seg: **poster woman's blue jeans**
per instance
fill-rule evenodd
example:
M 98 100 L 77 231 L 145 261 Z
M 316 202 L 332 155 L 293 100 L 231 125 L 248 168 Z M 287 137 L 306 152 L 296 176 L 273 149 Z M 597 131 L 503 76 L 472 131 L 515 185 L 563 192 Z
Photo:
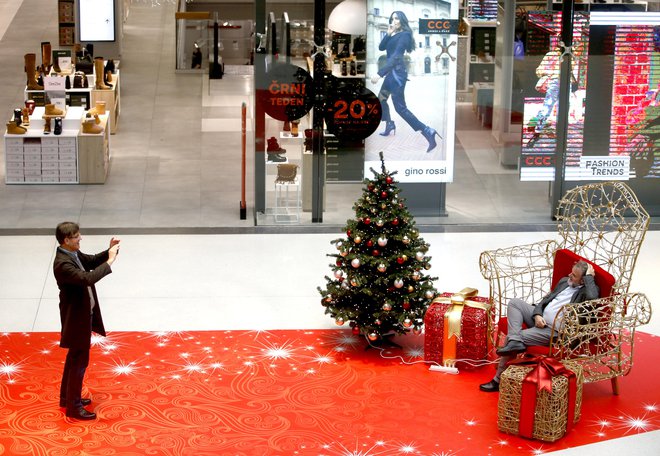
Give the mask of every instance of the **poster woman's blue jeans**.
M 391 94 L 391 97 L 395 111 L 409 124 L 414 131 L 420 131 L 427 127 L 407 108 L 404 92 L 405 92 L 406 80 L 404 79 L 401 85 L 388 84 L 388 75 L 382 86 L 378 96 L 381 104 L 382 114 L 381 121 L 391 121 L 390 109 L 387 101 Z
M 558 100 L 560 83 L 559 79 L 553 79 L 549 81 L 547 90 L 543 104 L 543 107 L 539 111 L 537 115 L 537 123 L 534 131 L 539 134 L 545 126 L 548 118 L 551 114 Z

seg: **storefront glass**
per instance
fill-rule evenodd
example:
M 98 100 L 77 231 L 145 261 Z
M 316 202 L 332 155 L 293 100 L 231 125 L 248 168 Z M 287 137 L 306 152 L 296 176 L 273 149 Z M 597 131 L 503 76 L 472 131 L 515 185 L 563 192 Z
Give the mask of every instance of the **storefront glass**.
M 314 33 L 318 14 L 313 4 L 293 5 L 257 1 L 256 31 L 260 46 L 255 56 L 255 200 L 257 224 L 341 224 L 352 215 L 352 206 L 362 192 L 362 180 L 380 167 L 379 152 L 383 153 L 388 169 L 395 170 L 413 214 L 418 209 L 416 199 L 427 190 L 439 213 L 419 215 L 425 223 L 532 223 L 552 221 L 555 200 L 570 187 L 594 180 L 626 180 L 634 187 L 650 212 L 655 211 L 660 159 L 654 142 L 658 83 L 658 27 L 656 13 L 646 11 L 648 5 L 619 5 L 618 11 L 606 11 L 595 4 L 576 5 L 572 20 L 572 47 L 562 45 L 562 4 L 500 1 L 420 0 L 416 2 L 367 0 L 365 32 L 347 33 L 325 28 L 321 35 Z M 297 96 L 301 108 L 277 115 L 264 106 L 288 103 Z M 562 87 L 561 59 L 570 54 L 572 65 Z M 298 84 L 304 95 L 274 94 L 272 87 L 290 89 Z M 394 35 L 410 37 L 400 51 L 388 45 Z M 313 74 L 319 57 L 324 62 L 322 79 Z M 324 23 L 337 4 L 325 3 Z M 279 67 L 288 67 L 290 71 L 276 74 Z M 322 128 L 313 116 L 323 116 Z M 321 130 L 324 141 L 316 141 Z

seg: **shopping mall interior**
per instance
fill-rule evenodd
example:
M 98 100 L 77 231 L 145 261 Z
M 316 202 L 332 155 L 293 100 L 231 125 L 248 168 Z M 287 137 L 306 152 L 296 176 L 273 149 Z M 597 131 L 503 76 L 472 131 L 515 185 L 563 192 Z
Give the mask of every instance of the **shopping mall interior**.
M 254 76 L 250 65 L 225 64 L 223 78 L 211 79 L 206 71 L 177 71 L 176 3 L 168 0 L 124 1 L 121 53 L 116 59 L 121 79 L 121 112 L 109 140 L 109 166 L 102 184 L 5 184 L 8 169 L 0 166 L 0 277 L 0 333 L 59 332 L 57 287 L 51 270 L 56 244 L 53 228 L 64 219 L 79 222 L 83 236 L 82 251 L 103 251 L 112 235 L 121 239 L 122 248 L 111 275 L 97 286 L 107 328 L 111 331 L 181 331 L 335 329 L 337 324 L 324 312 L 317 289 L 332 270 L 327 255 L 335 252 L 331 241 L 344 235 L 342 228 L 346 220 L 356 216 L 352 205 L 362 192 L 362 183 L 328 183 L 322 223 L 312 223 L 309 211 L 303 211 L 297 224 L 278 224 L 255 214 L 255 160 L 254 127 Z M 479 256 L 482 251 L 558 238 L 552 210 L 552 182 L 521 182 L 516 166 L 503 166 L 488 129 L 475 111 L 472 100 L 457 98 L 455 124 L 454 181 L 446 185 L 446 214 L 416 217 L 420 234 L 429 244 L 436 289 L 451 292 L 470 286 L 486 296 L 489 284 L 480 271 Z M 58 2 L 42 0 L 0 0 L 0 85 L 0 110 L 8 120 L 25 101 L 24 54 L 40 52 L 40 42 L 58 43 Z M 660 396 L 654 396 L 648 426 L 623 437 L 559 451 L 551 454 L 657 454 L 660 450 Z M 653 216 L 635 266 L 630 291 L 645 293 L 652 304 L 660 301 L 660 289 L 655 281 L 658 262 L 655 249 L 660 248 L 659 219 Z M 242 191 L 242 106 L 247 106 L 245 187 Z M 638 330 L 655 338 L 660 335 L 660 320 L 656 316 Z M 245 200 L 247 217 L 241 218 L 241 201 Z M 625 400 L 626 381 L 623 377 L 621 398 Z M 0 370 L 0 388 L 6 388 Z M 484 371 L 484 382 L 492 372 Z

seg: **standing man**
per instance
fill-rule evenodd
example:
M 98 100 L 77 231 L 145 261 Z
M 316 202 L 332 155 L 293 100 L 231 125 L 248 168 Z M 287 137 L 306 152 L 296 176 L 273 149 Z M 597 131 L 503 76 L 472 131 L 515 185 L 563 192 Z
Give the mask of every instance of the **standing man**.
M 568 303 L 578 303 L 599 298 L 599 288 L 595 282 L 593 265 L 581 260 L 574 265 L 570 274 L 566 277 L 561 278 L 553 290 L 539 303 L 535 305 L 531 305 L 520 299 L 515 298 L 510 300 L 507 307 L 507 323 L 508 331 L 505 345 L 495 351 L 500 357 L 496 374 L 490 382 L 480 385 L 480 391 L 495 392 L 499 391 L 500 376 L 507 366 L 508 362 L 518 354 L 524 352 L 529 345 L 547 345 L 550 341 L 553 334 L 553 326 L 556 318 L 560 318 L 561 309 Z M 557 321 L 557 325 L 561 325 L 561 321 Z M 524 330 L 523 323 L 527 326 Z
M 112 272 L 111 267 L 119 251 L 119 240 L 114 238 L 110 240 L 109 249 L 94 255 L 90 255 L 80 252 L 81 235 L 79 225 L 72 222 L 61 222 L 56 229 L 56 238 L 59 244 L 55 257 L 53 268 L 59 291 L 59 302 L 61 325 L 61 334 L 60 347 L 68 349 L 62 377 L 60 392 L 60 407 L 66 407 L 66 417 L 82 420 L 91 420 L 96 418 L 96 414 L 82 407 L 91 403 L 90 398 L 82 398 L 81 394 L 83 379 L 88 365 L 92 331 L 104 336 L 106 335 L 94 284 Z

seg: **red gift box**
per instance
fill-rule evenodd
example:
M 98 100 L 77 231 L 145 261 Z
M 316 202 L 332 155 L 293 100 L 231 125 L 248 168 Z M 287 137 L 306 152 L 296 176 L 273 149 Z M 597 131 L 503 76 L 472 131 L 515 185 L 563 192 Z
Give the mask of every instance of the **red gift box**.
M 474 367 L 456 360 L 471 360 L 478 361 L 486 358 L 488 349 L 488 316 L 491 305 L 488 298 L 476 296 L 478 291 L 472 288 L 466 288 L 457 293 L 444 293 L 434 299 L 426 312 L 424 320 L 425 330 L 425 361 L 429 361 L 464 368 Z

